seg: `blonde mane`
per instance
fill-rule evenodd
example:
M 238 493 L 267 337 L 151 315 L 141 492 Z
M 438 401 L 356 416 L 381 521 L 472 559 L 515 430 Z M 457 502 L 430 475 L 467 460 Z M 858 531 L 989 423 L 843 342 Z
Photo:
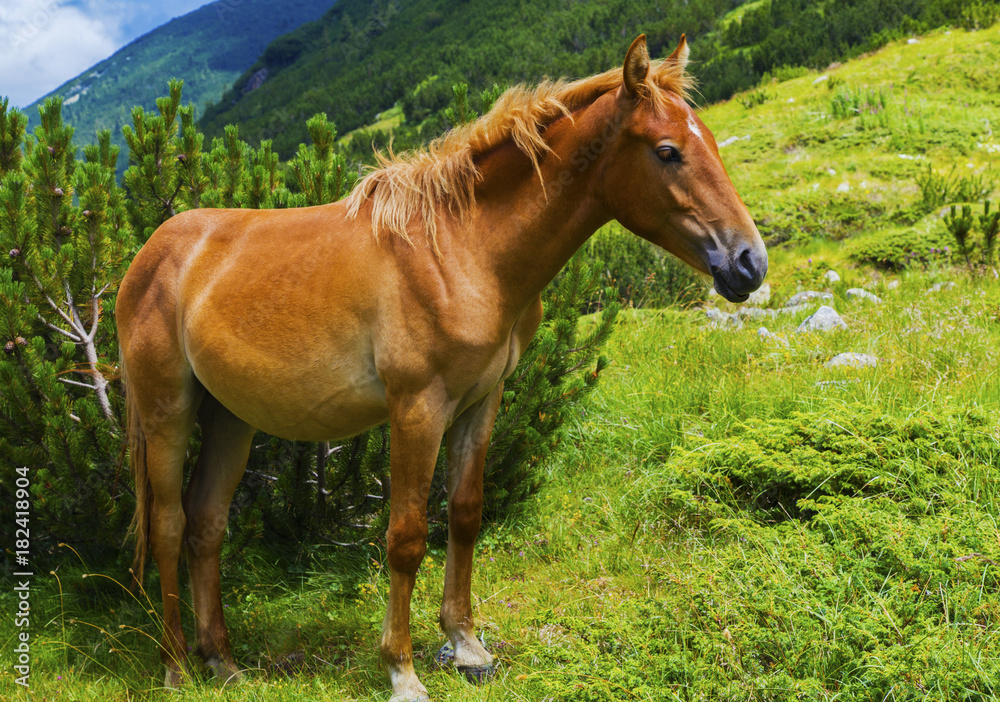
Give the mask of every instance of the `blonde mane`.
M 350 218 L 356 218 L 363 204 L 370 201 L 372 226 L 376 239 L 383 229 L 396 234 L 412 245 L 409 229 L 418 216 L 434 252 L 440 255 L 437 243 L 437 215 L 445 207 L 454 216 L 464 218 L 475 206 L 475 185 L 482 177 L 473 159 L 510 140 L 529 158 L 541 180 L 540 159 L 550 150 L 541 133 L 553 122 L 594 101 L 622 84 L 623 69 L 619 67 L 591 77 L 575 81 L 546 81 L 533 88 L 520 85 L 510 88 L 498 98 L 490 111 L 473 122 L 451 130 L 430 143 L 426 149 L 402 154 L 376 154 L 380 165 L 359 181 L 346 200 Z M 652 86 L 687 98 L 693 82 L 678 62 L 667 59 L 651 63 L 643 97 L 659 105 L 664 95 Z

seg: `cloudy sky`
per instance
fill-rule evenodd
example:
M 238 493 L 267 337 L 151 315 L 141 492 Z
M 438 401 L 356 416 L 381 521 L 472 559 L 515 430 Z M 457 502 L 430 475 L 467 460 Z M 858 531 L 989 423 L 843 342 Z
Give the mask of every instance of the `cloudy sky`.
M 8 96 L 13 106 L 24 107 L 113 53 L 125 44 L 171 19 L 206 4 L 209 0 L 0 0 L 0 96 Z

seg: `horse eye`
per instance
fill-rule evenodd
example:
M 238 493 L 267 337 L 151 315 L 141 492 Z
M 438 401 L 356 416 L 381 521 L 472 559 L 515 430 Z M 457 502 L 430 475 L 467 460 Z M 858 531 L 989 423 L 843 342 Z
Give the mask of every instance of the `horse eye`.
M 680 162 L 680 155 L 677 149 L 671 146 L 662 146 L 657 148 L 656 153 L 659 159 L 664 162 Z

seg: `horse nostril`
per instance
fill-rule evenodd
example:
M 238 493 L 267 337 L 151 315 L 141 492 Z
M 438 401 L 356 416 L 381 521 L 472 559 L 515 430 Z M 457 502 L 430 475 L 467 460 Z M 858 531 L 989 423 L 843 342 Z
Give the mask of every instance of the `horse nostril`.
M 751 279 L 755 278 L 756 274 L 756 266 L 751 247 L 745 246 L 738 257 L 738 269 L 746 278 Z

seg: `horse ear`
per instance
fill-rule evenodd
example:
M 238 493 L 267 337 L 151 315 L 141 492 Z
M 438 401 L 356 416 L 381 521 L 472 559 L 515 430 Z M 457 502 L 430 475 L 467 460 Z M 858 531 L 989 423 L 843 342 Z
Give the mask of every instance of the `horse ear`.
M 628 50 L 623 67 L 623 80 L 626 93 L 631 97 L 636 97 L 641 89 L 639 86 L 644 84 L 649 71 L 649 56 L 644 33 L 635 39 Z
M 667 61 L 676 63 L 683 71 L 687 64 L 690 52 L 690 48 L 686 39 L 686 35 L 682 34 L 677 47 L 674 51 L 667 59 Z

